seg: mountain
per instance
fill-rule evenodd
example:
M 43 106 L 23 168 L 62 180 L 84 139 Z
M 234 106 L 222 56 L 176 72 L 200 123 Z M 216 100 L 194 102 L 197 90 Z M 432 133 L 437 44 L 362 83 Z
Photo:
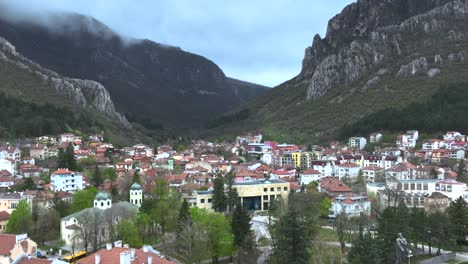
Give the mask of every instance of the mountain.
M 294 78 L 269 91 L 252 102 L 211 123 L 211 127 L 217 127 L 218 131 L 227 132 L 237 128 L 248 129 L 261 128 L 267 137 L 279 140 L 292 140 L 305 143 L 331 139 L 340 136 L 344 138 L 354 131 L 364 134 L 383 128 L 368 123 L 380 117 L 388 117 L 388 113 L 395 109 L 414 110 L 414 104 L 422 105 L 433 102 L 433 94 L 444 94 L 444 89 L 455 83 L 468 89 L 468 67 L 466 58 L 468 54 L 468 0 L 360 0 L 345 7 L 342 12 L 329 21 L 325 38 L 315 35 L 311 47 L 306 48 L 301 72 Z M 397 127 L 386 127 L 392 131 L 405 128 Z M 355 123 L 367 129 L 357 129 Z M 418 115 L 414 111 L 412 117 L 417 119 Z M 360 119 L 369 121 L 357 123 Z
M 70 78 L 91 80 L 101 84 L 107 89 L 118 111 L 122 113 L 132 122 L 137 122 L 148 128 L 193 128 L 200 127 L 207 121 L 232 109 L 242 103 L 249 101 L 267 90 L 265 87 L 228 78 L 216 64 L 201 56 L 187 52 L 175 47 L 159 44 L 149 40 L 140 40 L 122 37 L 100 22 L 93 18 L 76 14 L 52 13 L 35 20 L 15 18 L 7 8 L 2 8 L 0 12 L 0 36 L 12 43 L 21 54 L 44 67 Z
M 25 57 L 16 50 L 15 46 L 0 36 L 0 138 L 15 138 L 23 136 L 33 136 L 60 133 L 66 131 L 89 133 L 93 133 L 105 131 L 109 137 L 120 138 L 126 138 L 130 141 L 141 135 L 133 130 L 132 126 L 125 117 L 116 111 L 108 91 L 99 83 L 93 81 L 66 77 L 61 75 L 38 64 Z M 134 132 L 126 134 L 130 131 Z

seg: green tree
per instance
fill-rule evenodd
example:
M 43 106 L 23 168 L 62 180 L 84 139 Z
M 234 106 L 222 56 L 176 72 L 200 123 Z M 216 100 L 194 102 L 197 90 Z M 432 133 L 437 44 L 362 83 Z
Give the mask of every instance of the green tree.
M 215 212 L 211 213 L 204 209 L 195 208 L 191 208 L 191 213 L 194 223 L 199 225 L 202 230 L 198 243 L 205 243 L 207 249 L 211 257 L 213 263 L 219 263 L 219 258 L 223 256 L 230 256 L 234 253 L 233 237 L 228 219 L 223 214 Z
M 64 148 L 60 148 L 58 149 L 57 158 L 57 164 L 58 168 L 68 168 L 68 165 L 64 150 L 62 149 Z
M 183 201 L 179 210 L 178 218 L 178 222 L 179 228 L 187 222 L 190 218 L 190 208 L 188 203 L 186 199 L 183 199 Z
M 6 226 L 6 232 L 10 234 L 19 234 L 28 233 L 30 230 L 31 225 L 32 227 L 32 217 L 30 207 L 27 202 L 26 200 L 21 200 L 17 205 L 16 209 L 13 211 L 8 222 Z
M 231 224 L 231 229 L 234 236 L 234 245 L 237 249 L 241 247 L 244 243 L 248 235 L 251 231 L 251 226 L 250 221 L 251 219 L 247 212 L 246 212 L 240 205 L 235 207 L 232 217 Z
M 284 216 L 273 225 L 272 239 L 274 240 L 273 255 L 273 263 L 286 263 L 297 264 L 308 263 L 309 257 L 309 253 L 307 249 L 308 244 L 311 238 L 308 235 L 309 232 L 296 211 L 289 209 Z
M 143 246 L 143 244 L 136 225 L 135 225 L 133 221 L 127 220 L 122 220 L 118 225 L 118 229 L 120 234 L 122 238 L 123 243 L 129 244 L 130 247 L 135 248 L 139 248 Z
M 214 183 L 213 189 L 212 208 L 217 212 L 224 212 L 226 209 L 226 197 L 224 187 L 224 181 L 222 177 L 219 176 L 215 178 Z
M 452 238 L 456 241 L 457 245 L 461 245 L 464 243 L 466 235 L 468 235 L 468 213 L 467 204 L 463 198 L 459 196 L 459 198 L 451 202 L 449 207 L 447 210 L 450 225 L 449 226 L 449 232 Z
M 230 171 L 225 177 L 227 185 L 227 191 L 226 204 L 228 211 L 228 213 L 231 213 L 239 202 L 239 196 L 236 188 L 233 187 L 234 181 L 234 174 Z
M 461 182 L 466 183 L 468 184 L 468 178 L 465 171 L 465 163 L 463 159 L 460 159 L 460 160 L 457 167 L 457 181 Z
M 139 170 L 135 170 L 133 175 L 132 182 L 133 183 L 139 183 L 139 185 L 141 181 L 140 180 Z
M 77 170 L 77 161 L 75 160 L 74 153 L 74 147 L 72 143 L 70 143 L 67 147 L 65 151 L 65 158 L 67 166 L 68 167 L 64 167 L 72 170 Z
M 91 181 L 94 187 L 99 187 L 103 182 L 103 178 L 100 170 L 98 166 L 96 165 L 95 164 L 94 170 L 92 174 Z
M 320 213 L 322 217 L 328 217 L 331 206 L 331 200 L 327 197 L 323 197 L 320 203 Z
M 93 202 L 96 195 L 98 191 L 96 187 L 92 187 L 87 189 L 77 191 L 72 197 L 72 201 L 71 210 L 73 212 L 78 212 L 87 208 L 93 207 Z
M 34 181 L 31 177 L 29 177 L 25 179 L 24 184 L 24 189 L 27 190 L 34 190 L 36 189 L 36 185 Z
M 438 178 L 438 174 L 437 170 L 433 167 L 430 172 L 430 176 L 432 179 L 436 179 Z

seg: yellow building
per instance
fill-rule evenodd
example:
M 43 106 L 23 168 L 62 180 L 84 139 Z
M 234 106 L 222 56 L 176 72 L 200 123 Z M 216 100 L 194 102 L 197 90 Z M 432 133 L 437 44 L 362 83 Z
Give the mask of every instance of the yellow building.
M 263 211 L 268 210 L 270 203 L 274 200 L 280 198 L 286 200 L 288 196 L 290 190 L 290 186 L 289 182 L 284 181 L 280 180 L 258 180 L 248 182 L 236 183 L 232 186 L 236 188 L 240 198 L 242 206 L 249 211 Z
M 0 193 L 0 211 L 5 211 L 9 213 L 10 214 L 14 211 L 21 200 L 27 200 L 29 205 L 31 205 L 31 201 L 27 196 L 22 193 L 18 192 L 13 192 L 11 193 Z
M 10 214 L 8 212 L 4 211 L 0 211 L 0 234 L 5 233 L 6 229 L 6 226 L 10 217 Z
M 212 210 L 212 198 L 213 194 L 212 191 L 195 191 L 195 203 L 196 207 L 209 210 Z
M 306 169 L 307 169 L 311 167 L 311 163 L 313 159 L 312 154 L 308 152 L 295 151 L 293 152 L 285 152 L 281 157 L 281 166 L 294 166 L 295 168 Z

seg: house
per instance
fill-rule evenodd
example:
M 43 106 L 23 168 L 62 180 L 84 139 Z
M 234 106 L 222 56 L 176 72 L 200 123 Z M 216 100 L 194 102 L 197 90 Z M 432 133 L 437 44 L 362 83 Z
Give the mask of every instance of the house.
M 15 183 L 14 178 L 7 176 L 0 176 L 0 189 L 10 189 Z
M 116 170 L 122 170 L 126 172 L 128 172 L 132 167 L 132 162 L 128 161 L 124 161 L 120 162 L 117 162 L 116 165 Z
M 455 159 L 459 160 L 461 159 L 465 159 L 465 150 L 461 149 L 453 149 L 448 151 L 448 158 L 451 159 Z
M 332 199 L 331 204 L 329 215 L 330 218 L 336 218 L 340 213 L 344 213 L 348 217 L 358 217 L 362 214 L 366 215 L 370 215 L 371 207 L 371 202 L 366 198 L 368 197 L 350 193 L 352 194 L 340 195 Z
M 363 168 L 362 169 L 362 174 L 367 183 L 380 182 L 384 182 L 385 180 L 384 168 L 377 166 L 368 166 Z
M 30 148 L 30 155 L 31 157 L 36 159 L 41 160 L 48 158 L 48 147 L 46 146 L 48 145 L 36 143 L 38 144 L 32 144 Z
M 31 199 L 26 195 L 22 192 L 9 192 L 5 193 L 0 193 L 0 211 L 5 211 L 11 214 L 16 208 L 19 202 L 23 200 L 27 200 L 28 203 L 31 207 L 32 201 L 32 197 Z
M 407 167 L 403 164 L 398 164 L 386 170 L 385 175 L 386 180 L 407 180 L 411 179 L 411 175 L 410 172 Z
M 0 263 L 5 264 L 17 263 L 25 256 L 36 256 L 37 244 L 29 238 L 28 238 L 27 234 L 20 234 L 16 235 L 12 234 L 0 234 Z
M 77 136 L 76 136 L 72 133 L 64 133 L 59 136 L 60 138 L 60 143 L 65 143 L 72 142 L 81 141 L 81 137 Z
M 233 180 L 237 183 L 252 181 L 261 179 L 262 178 L 256 171 L 246 170 L 240 170 L 235 172 L 235 180 Z
M 362 137 L 351 137 L 350 139 L 349 137 L 348 146 L 351 148 L 355 148 L 360 150 L 364 149 L 367 143 L 367 142 L 366 138 Z
M 17 173 L 16 168 L 16 164 L 15 160 L 8 158 L 0 158 L 0 171 L 5 170 L 12 174 L 12 175 L 16 175 Z
M 6 226 L 11 215 L 6 211 L 0 211 L 0 234 L 5 233 L 6 231 Z
M 424 193 L 430 195 L 434 192 L 438 192 L 448 197 L 449 201 L 455 200 L 461 196 L 466 201 L 468 201 L 468 194 L 467 185 L 464 183 L 458 182 L 454 180 L 423 179 L 417 179 L 415 180 L 403 180 L 397 182 L 397 190 L 402 192 L 414 194 L 420 193 Z
M 15 162 L 20 162 L 21 158 L 21 151 L 18 147 L 14 147 L 9 145 L 5 146 L 0 146 L 0 158 L 9 159 L 13 160 Z
M 436 150 L 441 148 L 445 146 L 445 144 L 443 140 L 437 139 L 429 139 L 424 141 L 423 141 L 422 145 L 422 149 L 425 150 Z
M 111 243 L 107 244 L 105 248 L 101 249 L 94 253 L 84 258 L 79 260 L 79 264 L 105 264 L 109 263 L 118 264 L 173 264 L 177 263 L 165 259 L 159 252 L 155 250 L 150 246 L 144 246 L 139 249 L 131 249 L 125 246 L 122 248 L 121 241 L 114 242 L 115 246 L 113 248 Z
M 445 135 L 443 137 L 444 140 L 454 140 L 459 138 L 463 136 L 462 135 L 460 132 L 454 131 L 447 131 Z
M 24 164 L 26 165 L 20 165 L 19 170 L 19 174 L 26 178 L 33 177 L 37 177 L 41 176 L 42 171 L 38 166 L 29 164 Z
M 411 148 L 414 148 L 419 137 L 419 132 L 416 130 L 408 130 L 406 134 L 400 135 L 397 138 L 396 143 L 398 148 L 403 150 Z
M 351 193 L 352 193 L 352 189 L 346 185 L 337 178 L 333 177 L 325 177 L 320 180 L 320 185 L 319 185 L 321 193 L 325 193 L 331 196 L 335 196 L 344 195 Z
M 98 230 L 97 236 L 99 241 L 108 241 L 110 237 L 110 232 L 117 232 L 116 228 L 117 223 L 125 219 L 131 219 L 136 216 L 139 207 L 126 201 L 114 203 L 112 203 L 112 198 L 110 194 L 104 191 L 100 191 L 94 198 L 94 207 L 85 209 L 81 211 L 65 217 L 61 219 L 60 228 L 61 239 L 69 246 L 76 244 L 81 244 L 81 238 L 80 234 L 83 232 L 89 232 L 89 227 L 94 230 Z M 84 225 L 85 219 L 93 219 L 95 226 Z M 114 226 L 114 229 L 108 227 L 109 225 Z
M 358 177 L 360 170 L 360 166 L 355 163 L 346 163 L 338 165 L 335 174 L 335 176 L 338 176 L 340 180 L 347 178 L 350 179 L 355 179 Z
M 200 190 L 195 190 L 197 191 L 194 191 L 195 200 L 195 204 L 194 205 L 199 208 L 208 210 L 212 210 L 212 198 L 213 194 L 212 190 L 208 190 L 204 191 Z
M 312 182 L 319 182 L 322 176 L 321 172 L 317 170 L 310 169 L 302 171 L 299 175 L 299 181 L 300 185 L 307 185 L 311 183 Z
M 371 133 L 370 136 L 369 141 L 372 145 L 373 144 L 380 142 L 383 136 L 381 133 L 375 132 L 377 133 Z
M 84 188 L 83 176 L 70 170 L 63 168 L 64 169 L 59 169 L 51 174 L 50 179 L 50 187 L 53 192 L 63 191 L 68 192 L 75 192 Z
M 289 178 L 294 178 L 295 174 L 288 171 L 276 170 L 277 171 L 272 171 L 270 174 L 270 179 L 277 179 L 275 180 L 286 177 Z
M 312 161 L 312 169 L 319 171 L 322 175 L 323 176 L 334 175 L 335 171 L 335 162 L 333 161 Z

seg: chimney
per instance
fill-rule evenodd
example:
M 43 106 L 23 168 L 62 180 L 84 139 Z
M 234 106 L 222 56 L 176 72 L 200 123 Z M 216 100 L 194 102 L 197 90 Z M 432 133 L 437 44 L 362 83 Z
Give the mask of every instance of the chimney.
M 119 240 L 117 241 L 114 242 L 114 247 L 122 247 L 122 240 Z
M 106 250 L 111 250 L 112 248 L 112 244 L 111 243 L 107 243 L 106 246 Z
M 124 248 L 128 248 L 127 249 L 129 248 L 129 244 L 124 244 Z
M 148 264 L 152 264 L 152 257 L 150 254 L 148 257 Z
M 136 249 L 132 248 L 130 251 L 131 255 L 131 259 L 134 260 L 135 258 L 136 253 Z
M 132 263 L 130 261 L 130 251 L 125 251 L 120 253 L 120 264 L 128 264 Z
M 100 264 L 100 255 L 99 254 L 95 254 L 95 264 Z
M 149 251 L 148 246 L 144 245 L 143 247 L 143 251 L 144 253 L 148 253 Z

